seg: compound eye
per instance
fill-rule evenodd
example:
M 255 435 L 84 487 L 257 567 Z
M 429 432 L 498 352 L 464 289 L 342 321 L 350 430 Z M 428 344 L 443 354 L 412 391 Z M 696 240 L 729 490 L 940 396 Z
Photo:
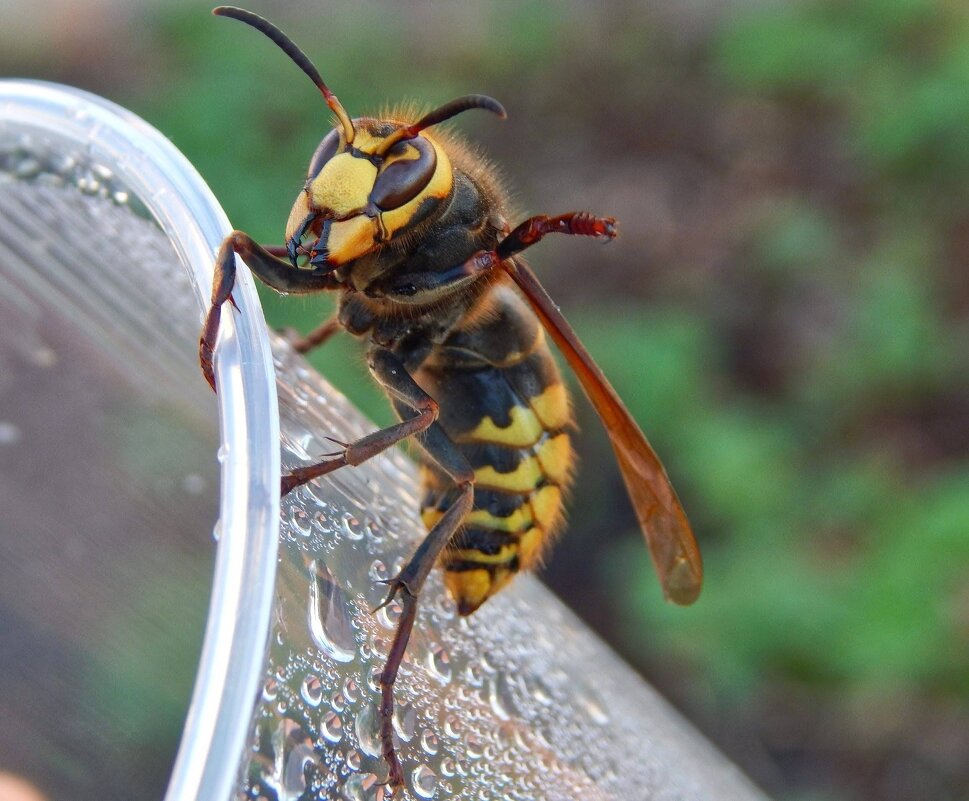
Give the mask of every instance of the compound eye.
M 377 177 L 370 198 L 374 205 L 384 211 L 398 208 L 414 198 L 423 189 L 427 186 L 436 169 L 436 153 L 433 145 L 424 137 L 417 137 L 399 142 L 387 152 L 388 159 L 395 156 L 405 156 L 388 164 Z M 417 157 L 413 159 L 413 154 L 408 152 L 411 148 L 417 151 Z
M 338 131 L 334 129 L 325 136 L 315 151 L 310 163 L 307 176 L 311 180 L 317 176 L 323 167 L 337 152 L 340 142 L 340 136 Z

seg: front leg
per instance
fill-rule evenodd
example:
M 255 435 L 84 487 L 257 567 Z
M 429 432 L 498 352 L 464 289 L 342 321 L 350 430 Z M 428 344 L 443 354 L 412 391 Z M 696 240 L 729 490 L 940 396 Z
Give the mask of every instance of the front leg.
M 278 292 L 286 294 L 304 294 L 339 288 L 340 284 L 331 274 L 294 268 L 290 262 L 277 257 L 254 241 L 250 236 L 240 231 L 233 231 L 224 240 L 217 254 L 214 272 L 211 304 L 200 336 L 199 353 L 200 365 L 204 376 L 215 392 L 215 384 L 213 364 L 214 353 L 221 317 L 221 308 L 227 300 L 234 304 L 231 294 L 235 284 L 236 269 L 235 254 L 239 255 L 256 277 Z

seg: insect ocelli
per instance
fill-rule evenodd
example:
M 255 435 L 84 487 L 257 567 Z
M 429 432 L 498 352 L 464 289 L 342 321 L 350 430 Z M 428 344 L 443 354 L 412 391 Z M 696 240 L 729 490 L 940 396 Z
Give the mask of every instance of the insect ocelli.
M 344 467 L 355 466 L 407 439 L 418 444 L 424 493 L 421 512 L 428 532 L 401 571 L 389 581 L 385 605 L 396 599 L 402 608 L 381 675 L 380 733 L 388 783 L 396 793 L 404 787 L 404 774 L 393 737 L 394 686 L 415 620 L 421 590 L 430 571 L 438 565 L 460 615 L 470 615 L 521 572 L 536 566 L 562 524 L 563 494 L 571 481 L 573 423 L 568 394 L 549 345 L 559 348 L 604 424 L 667 599 L 679 604 L 691 604 L 701 592 L 702 564 L 695 537 L 663 467 L 643 433 L 520 254 L 549 234 L 609 240 L 618 235 L 615 219 L 578 212 L 534 216 L 513 227 L 506 218 L 506 200 L 490 166 L 452 134 L 435 127 L 474 108 L 505 118 L 503 105 L 487 95 L 471 94 L 452 100 L 423 115 L 351 118 L 305 54 L 280 30 L 257 14 L 233 7 L 217 7 L 213 13 L 245 22 L 275 42 L 317 86 L 337 121 L 314 151 L 280 246 L 262 246 L 239 230 L 223 241 L 216 258 L 211 303 L 200 338 L 199 355 L 203 375 L 215 391 L 214 352 L 224 303 L 232 301 L 237 254 L 259 280 L 284 294 L 338 293 L 338 313 L 293 345 L 304 353 L 342 330 L 366 342 L 368 368 L 389 399 L 399 420 L 282 477 L 282 495 Z

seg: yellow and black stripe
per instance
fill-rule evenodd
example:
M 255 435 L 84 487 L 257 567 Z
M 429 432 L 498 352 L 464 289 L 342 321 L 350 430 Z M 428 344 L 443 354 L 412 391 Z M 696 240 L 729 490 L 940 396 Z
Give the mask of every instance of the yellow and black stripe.
M 562 497 L 570 481 L 574 458 L 569 431 L 573 424 L 568 395 L 538 322 L 514 291 L 499 282 L 482 300 L 488 313 L 470 316 L 474 323 L 457 331 L 426 361 L 417 378 L 440 403 L 440 424 L 474 469 L 475 485 L 473 509 L 442 559 L 446 582 L 462 614 L 468 616 L 519 572 L 536 566 L 562 519 Z M 453 485 L 428 461 L 424 464 L 425 494 L 421 515 L 429 529 L 454 502 Z

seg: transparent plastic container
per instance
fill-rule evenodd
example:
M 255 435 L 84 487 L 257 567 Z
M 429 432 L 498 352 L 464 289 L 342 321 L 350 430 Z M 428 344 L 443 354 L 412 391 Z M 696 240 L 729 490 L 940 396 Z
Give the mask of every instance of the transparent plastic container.
M 213 398 L 197 369 L 197 335 L 209 293 L 214 253 L 230 225 L 197 174 L 164 137 L 123 109 L 77 90 L 33 82 L 0 82 L 0 495 L 6 529 L 0 541 L 0 729 L 0 770 L 21 775 L 54 798 L 149 798 L 208 801 L 234 798 L 387 798 L 377 732 L 378 676 L 399 608 L 372 613 L 386 589 L 376 582 L 393 574 L 422 536 L 414 465 L 398 451 L 278 498 L 279 471 L 306 462 L 373 427 L 264 324 L 250 276 L 241 268 L 235 296 L 240 312 L 227 312 L 215 362 L 219 394 Z M 398 685 L 395 726 L 410 799 L 752 799 L 764 797 L 533 577 L 522 577 L 468 620 L 458 618 L 437 574 L 428 583 Z M 179 744 L 158 735 L 159 708 L 182 725 Z M 186 678 L 179 707 L 176 668 L 197 661 L 190 706 Z

